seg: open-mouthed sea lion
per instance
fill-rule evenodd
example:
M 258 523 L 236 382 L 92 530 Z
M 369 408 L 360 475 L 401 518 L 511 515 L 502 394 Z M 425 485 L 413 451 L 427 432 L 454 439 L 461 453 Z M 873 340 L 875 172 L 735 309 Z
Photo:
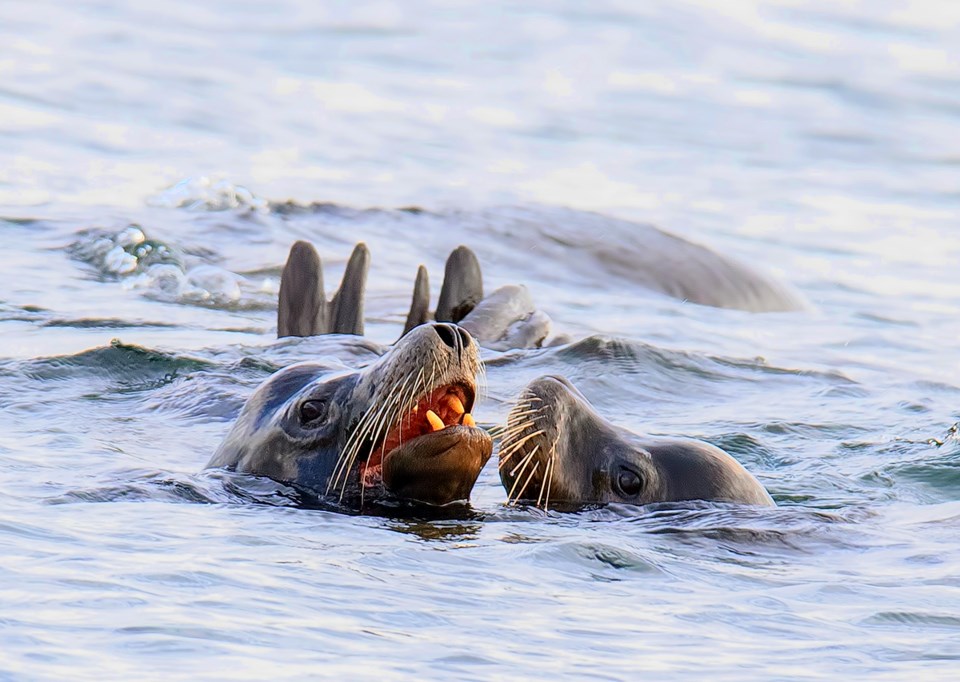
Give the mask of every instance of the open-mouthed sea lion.
M 207 466 L 272 477 L 322 496 L 334 496 L 347 503 L 390 497 L 439 504 L 468 499 L 473 485 L 492 452 L 492 439 L 476 425 L 471 414 L 476 395 L 476 378 L 481 366 L 477 345 L 466 331 L 454 325 L 441 323 L 421 325 L 403 337 L 374 364 L 357 371 L 334 370 L 319 363 L 298 363 L 277 372 L 259 387 L 247 401 L 233 427 Z
M 774 505 L 772 498 L 758 481 L 730 455 L 712 445 L 700 441 L 642 436 L 614 425 L 599 415 L 570 382 L 561 377 L 545 376 L 529 384 L 508 416 L 499 453 L 500 478 L 510 501 L 532 501 L 538 506 L 560 505 L 566 507 L 616 502 L 641 505 L 650 503 L 692 500 L 720 501 L 756 505 Z

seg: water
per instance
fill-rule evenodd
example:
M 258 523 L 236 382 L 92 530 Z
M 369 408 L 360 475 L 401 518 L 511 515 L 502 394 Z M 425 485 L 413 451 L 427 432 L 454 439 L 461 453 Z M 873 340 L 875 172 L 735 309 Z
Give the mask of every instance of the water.
M 954 679 L 960 666 L 960 283 L 955 269 L 960 253 L 960 9 L 949 3 L 713 2 L 461 4 L 366 2 L 315 4 L 43 2 L 0 2 L 0 608 L 0 678 L 22 679 L 346 677 L 628 678 L 642 671 L 659 678 Z M 418 263 L 430 266 L 436 290 L 445 254 L 461 242 L 479 252 L 488 284 L 526 283 L 559 330 L 580 339 L 569 347 L 488 355 L 489 391 L 476 416 L 486 426 L 501 421 L 517 388 L 540 373 L 565 373 L 612 420 L 646 433 L 696 436 L 725 447 L 759 477 L 781 506 L 768 512 L 697 505 L 560 514 L 505 508 L 494 466 L 481 474 L 470 514 L 438 519 L 354 517 L 298 507 L 291 490 L 267 481 L 201 471 L 248 393 L 277 367 L 317 355 L 361 365 L 400 331 Z M 793 283 L 812 304 L 810 312 L 760 315 L 683 304 L 630 284 L 592 253 L 538 259 L 537 225 L 557 240 L 591 240 L 617 248 L 635 228 L 614 218 L 651 223 L 756 264 Z M 279 266 L 297 237 L 315 241 L 334 280 L 357 239 L 367 240 L 374 257 L 368 305 L 369 341 L 328 338 L 275 342 L 274 309 Z M 140 272 L 94 248 L 97 238 L 119 239 L 133 222 L 178 266 Z

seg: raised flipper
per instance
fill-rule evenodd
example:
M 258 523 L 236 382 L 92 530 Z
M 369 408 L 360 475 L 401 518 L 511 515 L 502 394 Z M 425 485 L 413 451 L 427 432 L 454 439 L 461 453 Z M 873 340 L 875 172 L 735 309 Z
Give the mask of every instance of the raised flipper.
M 446 263 L 443 283 L 435 315 L 436 321 L 451 322 L 458 322 L 471 312 L 483 298 L 482 276 L 478 259 L 471 249 L 460 245 L 450 255 Z
M 364 298 L 366 281 L 370 262 L 370 252 L 364 243 L 358 243 L 350 257 L 342 279 L 340 288 L 333 298 L 331 304 L 331 324 L 330 333 L 364 335 Z
M 324 290 L 321 260 L 312 244 L 298 240 L 291 249 L 281 277 L 278 308 L 278 337 L 319 335 L 328 333 L 363 334 L 364 330 L 363 316 L 365 284 L 370 261 L 370 252 L 363 243 L 357 244 L 347 265 L 340 288 L 331 302 L 327 302 Z
M 436 321 L 455 322 L 472 334 L 482 346 L 495 350 L 541 347 L 550 332 L 551 320 L 544 312 L 536 309 L 526 287 L 519 285 L 508 285 L 496 290 L 488 298 L 483 298 L 482 276 L 478 259 L 468 247 L 460 246 L 451 253 L 446 264 L 443 286 L 435 316 Z M 404 334 L 429 319 L 429 288 L 426 269 L 421 266 L 417 276 L 411 308 L 404 329 Z
M 495 350 L 505 350 L 513 348 L 539 348 L 550 332 L 550 318 L 542 311 L 536 309 L 527 288 L 522 285 L 506 285 L 498 289 L 482 301 L 458 324 L 470 332 L 482 346 Z
M 429 309 L 430 299 L 429 276 L 425 266 L 419 265 L 410 310 L 404 327 L 403 336 L 412 329 L 427 322 L 430 317 Z
M 496 350 L 506 350 L 514 348 L 539 348 L 543 346 L 545 341 L 550 334 L 552 321 L 544 311 L 536 309 L 527 318 L 516 321 L 508 328 L 507 332 L 498 344 L 491 344 L 487 347 Z
M 442 287 L 434 320 L 457 323 L 473 310 L 483 297 L 482 275 L 478 259 L 472 250 L 465 246 L 460 246 L 453 251 L 447 259 Z M 425 267 L 421 265 L 418 271 L 410 310 L 404 328 L 403 334 L 432 319 L 429 311 L 430 299 L 428 274 Z
M 278 337 L 299 336 L 308 336 L 326 333 L 327 326 L 327 304 L 324 291 L 321 261 L 312 244 L 304 241 L 296 241 L 291 248 L 281 278 L 278 308 Z

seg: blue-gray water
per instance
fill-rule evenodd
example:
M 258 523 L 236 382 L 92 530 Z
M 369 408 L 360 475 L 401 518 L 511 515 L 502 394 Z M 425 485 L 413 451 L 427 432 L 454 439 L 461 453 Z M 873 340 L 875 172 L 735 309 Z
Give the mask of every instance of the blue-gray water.
M 811 679 L 955 679 L 960 666 L 960 337 L 960 8 L 949 2 L 622 2 L 566 3 L 292 2 L 37 2 L 0 4 L 0 679 L 43 679 L 502 678 Z M 488 284 L 525 283 L 559 328 L 583 341 L 556 349 L 488 355 L 488 397 L 476 410 L 480 423 L 495 424 L 522 383 L 542 373 L 566 373 L 610 419 L 644 432 L 702 437 L 731 451 L 770 489 L 780 508 L 755 511 L 702 505 L 562 514 L 508 509 L 492 462 L 473 493 L 477 519 L 419 521 L 347 516 L 295 507 L 282 485 L 201 471 L 246 395 L 277 366 L 323 354 L 355 365 L 371 359 L 367 344 L 343 339 L 273 340 L 277 275 L 291 241 L 315 241 L 335 277 L 355 240 L 366 239 L 373 252 L 367 331 L 383 344 L 399 332 L 419 262 L 438 276 L 450 247 L 466 242 L 480 254 Z M 584 239 L 619 245 L 632 227 L 613 218 L 651 223 L 762 267 L 796 285 L 812 304 L 811 312 L 761 315 L 699 307 L 648 293 L 615 277 L 600 258 L 554 245 Z M 170 266 L 135 269 L 107 247 L 130 236 L 131 222 L 169 251 Z M 538 225 L 552 235 L 551 259 L 538 258 Z M 419 205 L 427 212 L 362 210 Z

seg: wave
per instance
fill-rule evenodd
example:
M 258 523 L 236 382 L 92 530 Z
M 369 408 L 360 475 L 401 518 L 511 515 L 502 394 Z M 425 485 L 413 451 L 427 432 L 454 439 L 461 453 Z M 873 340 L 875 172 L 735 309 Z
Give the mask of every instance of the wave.
M 0 362 L 0 373 L 36 381 L 47 382 L 82 379 L 96 379 L 99 383 L 130 390 L 155 387 L 167 383 L 182 374 L 212 367 L 212 363 L 197 357 L 154 350 L 114 340 L 108 346 L 96 347 L 76 354 L 24 360 Z
M 213 258 L 209 252 L 201 254 L 185 252 L 168 243 L 148 237 L 141 225 L 132 224 L 116 231 L 98 229 L 82 230 L 67 249 L 73 258 L 92 267 L 99 279 L 120 281 L 125 288 L 135 290 L 154 300 L 230 310 L 275 310 L 279 283 L 278 277 L 261 274 L 245 276 L 205 261 Z

